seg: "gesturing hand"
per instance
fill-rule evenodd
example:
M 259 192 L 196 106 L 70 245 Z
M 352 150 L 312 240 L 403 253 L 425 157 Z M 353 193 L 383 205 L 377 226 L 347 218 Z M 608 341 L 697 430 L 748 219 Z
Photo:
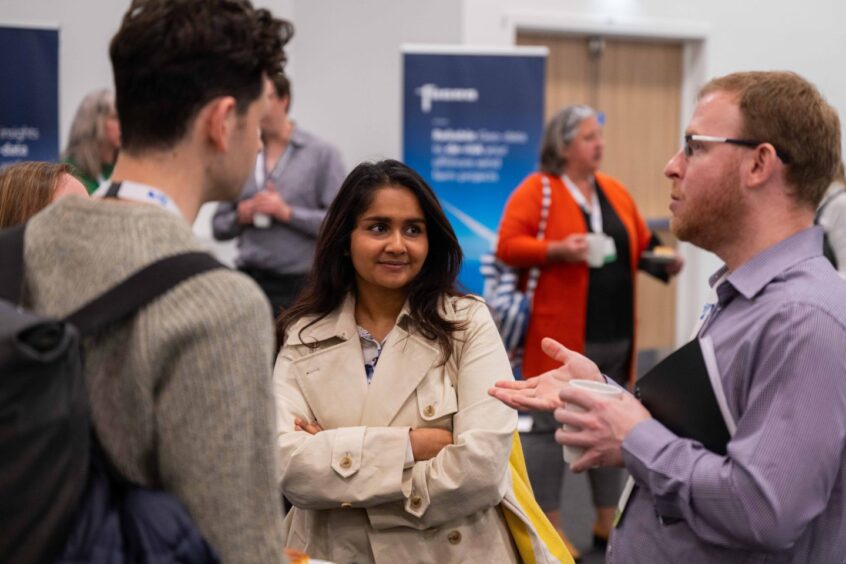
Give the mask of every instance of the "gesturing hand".
M 489 394 L 513 408 L 523 410 L 550 411 L 563 405 L 558 393 L 570 379 L 584 379 L 605 382 L 596 365 L 586 357 L 567 348 L 553 339 L 544 337 L 541 344 L 544 353 L 562 364 L 560 367 L 524 381 L 500 381 L 495 383 L 495 387 L 489 390 Z

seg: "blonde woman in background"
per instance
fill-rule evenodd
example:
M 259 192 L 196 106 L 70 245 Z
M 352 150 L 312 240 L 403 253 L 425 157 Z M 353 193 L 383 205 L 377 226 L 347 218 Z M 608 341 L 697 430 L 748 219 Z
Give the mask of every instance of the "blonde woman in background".
M 84 186 L 73 176 L 69 165 L 44 162 L 23 162 L 0 169 L 0 230 L 23 223 L 54 201 L 61 197 L 71 195 L 88 196 Z
M 73 173 L 83 184 L 89 194 L 95 191 L 100 184 L 111 176 L 120 146 L 121 133 L 113 93 L 108 88 L 89 93 L 80 104 L 72 123 L 68 144 L 62 155 L 62 161 L 71 165 L 74 169 Z

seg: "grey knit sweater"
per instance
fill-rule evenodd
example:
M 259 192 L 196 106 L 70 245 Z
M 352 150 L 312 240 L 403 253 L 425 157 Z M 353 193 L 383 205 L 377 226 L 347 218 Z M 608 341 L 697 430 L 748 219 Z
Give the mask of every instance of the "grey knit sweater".
M 237 272 L 218 270 L 195 276 L 149 305 L 129 321 L 117 325 L 84 342 L 86 374 L 94 426 L 109 458 L 123 475 L 136 483 L 169 491 L 182 501 L 207 539 L 226 562 L 279 562 L 282 558 L 280 495 L 275 476 L 274 417 L 271 383 L 273 344 L 269 307 L 257 285 Z M 65 316 L 139 268 L 159 258 L 181 252 L 201 250 L 185 220 L 156 206 L 66 197 L 34 217 L 27 230 L 25 244 L 27 304 L 38 313 Z

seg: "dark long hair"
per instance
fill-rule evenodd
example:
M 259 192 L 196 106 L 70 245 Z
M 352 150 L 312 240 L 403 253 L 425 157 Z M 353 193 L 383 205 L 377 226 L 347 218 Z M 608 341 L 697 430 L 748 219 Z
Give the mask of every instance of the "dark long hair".
M 386 187 L 402 187 L 413 193 L 423 211 L 429 245 L 428 253 L 420 272 L 409 284 L 408 300 L 413 328 L 427 339 L 437 340 L 444 353 L 443 363 L 450 358 L 452 333 L 462 328 L 460 323 L 447 320 L 442 316 L 439 306 L 442 297 L 460 295 L 455 283 L 462 263 L 462 252 L 456 236 L 434 193 L 424 180 L 411 168 L 396 160 L 385 160 L 380 162 L 359 164 L 345 179 L 324 220 L 318 238 L 314 260 L 307 284 L 295 303 L 282 314 L 277 322 L 277 344 L 283 345 L 286 330 L 296 321 L 304 316 L 315 315 L 315 319 L 303 329 L 328 315 L 341 306 L 347 294 L 355 291 L 355 272 L 350 255 L 351 235 L 361 214 L 370 206 L 377 190 Z

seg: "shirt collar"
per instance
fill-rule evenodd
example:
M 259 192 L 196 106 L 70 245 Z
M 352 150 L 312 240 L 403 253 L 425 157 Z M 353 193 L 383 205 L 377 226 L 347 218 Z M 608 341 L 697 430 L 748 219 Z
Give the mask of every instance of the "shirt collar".
M 712 286 L 727 274 L 725 281 L 729 284 L 722 283 L 716 288 L 720 303 L 723 304 L 736 293 L 742 294 L 746 299 L 752 299 L 766 286 L 779 275 L 791 267 L 805 260 L 822 255 L 822 246 L 823 232 L 821 227 L 812 227 L 801 231 L 775 244 L 754 256 L 733 272 L 729 273 L 727 266 L 724 265 L 712 275 L 709 281 Z
M 338 310 L 313 323 L 311 317 L 302 318 L 294 323 L 288 331 L 287 342 L 291 344 L 306 344 L 319 342 L 334 338 L 346 340 L 359 335 L 358 326 L 355 320 L 355 297 L 353 293 L 349 293 Z M 412 320 L 407 300 L 397 318 L 396 326 L 408 333 Z M 300 335 L 300 329 L 308 325 L 302 332 L 302 339 Z
M 301 148 L 303 145 L 307 144 L 307 138 L 303 131 L 294 123 L 290 138 L 288 143 L 297 148 Z

